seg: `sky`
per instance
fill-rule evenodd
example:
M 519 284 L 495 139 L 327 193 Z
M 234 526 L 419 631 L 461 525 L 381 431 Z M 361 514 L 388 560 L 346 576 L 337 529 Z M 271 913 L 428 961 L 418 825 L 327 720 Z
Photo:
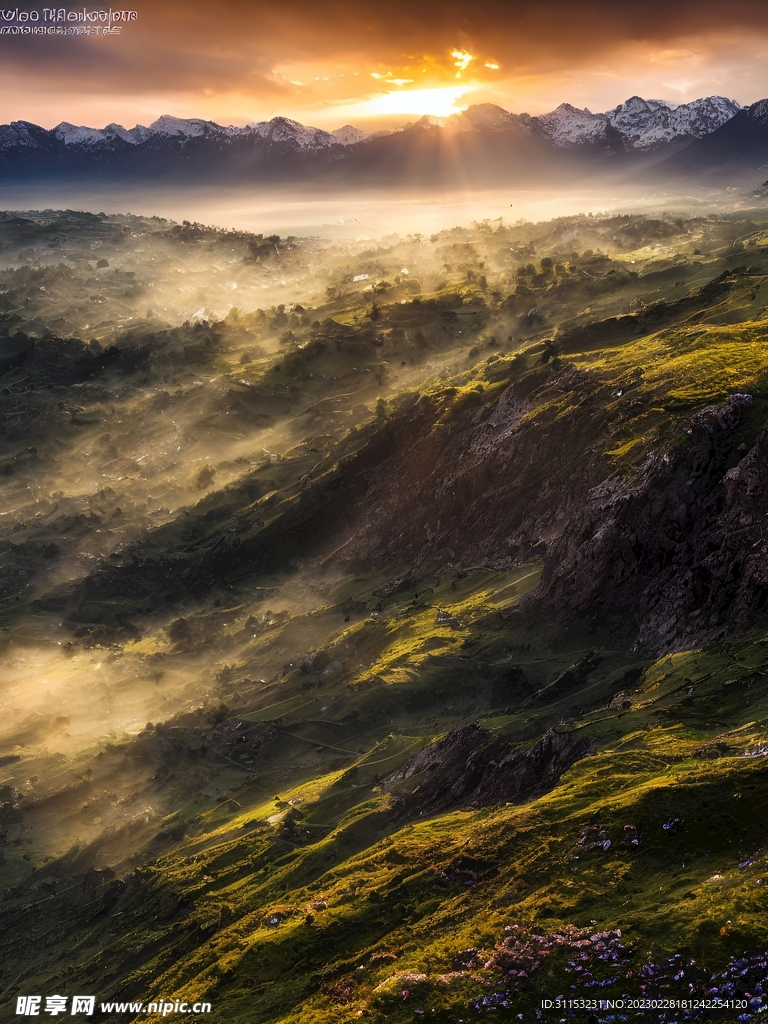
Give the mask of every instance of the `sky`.
M 474 103 L 493 102 L 515 112 L 544 113 L 564 101 L 596 111 L 608 110 L 633 94 L 680 103 L 718 93 L 747 104 L 768 96 L 768 5 L 762 0 L 663 0 L 626 3 L 597 0 L 521 0 L 430 3 L 399 0 L 353 2 L 229 0 L 130 0 L 137 20 L 122 25 L 120 35 L 83 37 L 0 35 L 0 123 L 26 119 L 49 128 L 62 121 L 99 127 L 111 122 L 147 125 L 163 113 L 240 125 L 281 115 L 329 130 L 351 123 L 367 131 L 397 127 L 426 113 L 444 117 Z M 43 4 L 20 4 L 19 12 L 38 12 L 38 25 L 44 24 Z M 96 2 L 66 11 L 109 10 Z M 0 20 L 17 7 L 0 11 Z

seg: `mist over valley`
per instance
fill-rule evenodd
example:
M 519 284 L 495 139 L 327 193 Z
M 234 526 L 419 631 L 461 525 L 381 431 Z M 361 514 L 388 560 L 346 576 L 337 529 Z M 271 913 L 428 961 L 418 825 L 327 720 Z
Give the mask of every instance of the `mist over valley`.
M 103 999 L 208 999 L 218 1021 L 410 1020 L 426 1012 L 440 1020 L 541 1019 L 541 999 L 558 992 L 707 997 L 716 972 L 720 991 L 759 1009 L 765 950 L 763 806 L 766 708 L 765 597 L 767 216 L 756 185 L 711 187 L 700 196 L 646 194 L 647 208 L 629 188 L 583 213 L 584 194 L 520 194 L 510 211 L 504 193 L 401 195 L 210 197 L 220 228 L 190 219 L 147 213 L 20 208 L 0 215 L 0 528 L 2 987 L 98 991 Z M 244 204 L 276 230 L 237 223 Z

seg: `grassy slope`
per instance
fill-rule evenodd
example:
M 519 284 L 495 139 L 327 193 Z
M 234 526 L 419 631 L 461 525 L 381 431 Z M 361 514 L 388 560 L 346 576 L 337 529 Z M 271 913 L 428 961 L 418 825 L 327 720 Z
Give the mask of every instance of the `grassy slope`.
M 464 1014 L 469 997 L 485 991 L 483 972 L 452 969 L 454 953 L 476 946 L 484 963 L 511 923 L 554 931 L 563 924 L 602 930 L 619 927 L 642 958 L 648 949 L 657 958 L 680 952 L 718 968 L 732 951 L 765 947 L 766 865 L 761 810 L 768 796 L 764 760 L 742 756 L 766 738 L 768 647 L 762 637 L 668 658 L 648 668 L 636 687 L 609 707 L 621 658 L 584 692 L 538 710 L 541 726 L 566 716 L 595 740 L 597 753 L 576 765 L 552 793 L 524 806 L 461 811 L 399 828 L 385 812 L 389 798 L 375 785 L 378 775 L 425 742 L 425 736 L 396 731 L 361 758 L 351 757 L 346 767 L 281 791 L 281 804 L 253 798 L 248 783 L 235 792 L 238 810 L 218 826 L 216 809 L 194 815 L 191 835 L 175 850 L 137 873 L 126 892 L 116 893 L 106 915 L 74 928 L 63 949 L 54 945 L 44 953 L 45 972 L 138 998 L 151 993 L 212 1000 L 218 1020 L 346 1020 L 363 1010 L 374 1019 L 411 1020 L 414 1005 L 394 996 L 416 974 L 418 1005 L 445 1009 L 448 1021 Z M 529 733 L 530 714 L 495 715 L 484 724 L 514 739 Z M 31 908 L 27 894 L 22 905 L 32 940 L 51 929 L 50 904 Z M 532 1005 L 535 990 L 552 995 L 552 980 L 543 972 L 517 997 L 516 1012 Z M 613 842 L 610 850 L 579 848 L 586 829 L 596 827 Z M 639 847 L 621 845 L 628 822 L 638 827 Z M 667 835 L 662 826 L 677 816 L 683 822 Z M 365 696 L 348 696 L 349 707 Z
M 742 756 L 766 740 L 768 635 L 759 633 L 648 664 L 627 650 L 626 636 L 610 625 L 531 623 L 516 611 L 517 600 L 536 582 L 540 565 L 531 561 L 510 572 L 445 570 L 436 576 L 387 587 L 388 576 L 349 578 L 328 595 L 326 607 L 269 628 L 259 642 L 266 651 L 274 636 L 290 652 L 289 629 L 351 666 L 342 677 L 302 672 L 296 664 L 266 687 L 245 684 L 253 664 L 237 659 L 231 679 L 220 687 L 225 700 L 241 694 L 238 719 L 277 722 L 282 740 L 258 769 L 288 765 L 287 777 L 232 775 L 224 802 L 213 792 L 177 805 L 153 858 L 120 885 L 99 873 L 53 895 L 45 869 L 8 894 L 3 910 L 19 938 L 4 956 L 8 992 L 33 976 L 44 988 L 76 984 L 107 995 L 210 997 L 217 1020 L 286 1021 L 412 1020 L 415 1006 L 451 1022 L 469 1014 L 468 1002 L 497 980 L 483 967 L 509 926 L 620 928 L 640 958 L 681 952 L 719 967 L 734 952 L 765 947 L 765 861 L 760 813 L 766 802 L 765 760 Z M 724 300 L 654 333 L 563 355 L 535 344 L 521 357 L 502 357 L 418 390 L 435 398 L 438 433 L 480 381 L 490 402 L 510 383 L 541 372 L 543 354 L 592 374 L 608 424 L 601 451 L 627 474 L 648 450 L 680 441 L 689 412 L 744 387 L 756 397 L 743 436 L 753 437 L 764 421 L 762 323 L 756 296 L 765 285 L 758 253 L 748 276 L 736 276 Z M 593 738 L 597 752 L 573 767 L 554 791 L 526 805 L 464 810 L 404 825 L 390 814 L 380 777 L 469 716 L 522 746 L 552 727 L 575 729 Z M 535 693 L 590 650 L 598 650 L 603 660 L 580 691 L 536 698 Z M 532 1013 L 536 991 L 550 996 L 566 976 L 556 958 L 519 987 L 508 1015 Z M 528 414 L 545 420 L 579 415 L 580 399 L 571 392 Z M 253 611 L 247 602 L 226 610 L 226 635 L 237 636 Z M 145 629 L 145 653 L 172 652 L 165 636 Z M 476 967 L 456 968 L 457 952 L 477 947 Z M 585 850 L 581 837 L 602 834 L 612 846 Z M 393 397 L 384 417 L 402 416 L 410 401 Z M 637 826 L 638 848 L 622 845 L 628 822 Z M 438 607 L 455 615 L 460 628 L 435 622 Z M 338 473 L 337 451 L 314 474 Z M 185 838 L 173 838 L 173 825 L 186 822 Z M 255 536 L 274 520 L 253 522 Z M 667 833 L 661 826 L 676 817 L 683 820 Z M 166 550 L 158 534 L 149 543 Z

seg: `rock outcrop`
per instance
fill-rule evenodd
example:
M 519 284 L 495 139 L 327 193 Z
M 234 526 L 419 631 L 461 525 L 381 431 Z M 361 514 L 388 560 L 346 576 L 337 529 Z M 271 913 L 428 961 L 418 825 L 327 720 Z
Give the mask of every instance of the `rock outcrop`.
M 571 733 L 550 730 L 530 748 L 515 751 L 507 742 L 492 739 L 489 733 L 474 723 L 454 730 L 441 740 L 428 746 L 383 782 L 384 788 L 396 790 L 392 806 L 396 815 L 410 817 L 436 814 L 451 808 L 485 806 L 507 802 L 522 803 L 552 789 L 566 770 L 592 750 L 592 741 L 588 739 L 575 740 Z M 414 780 L 419 780 L 415 788 L 408 785 Z

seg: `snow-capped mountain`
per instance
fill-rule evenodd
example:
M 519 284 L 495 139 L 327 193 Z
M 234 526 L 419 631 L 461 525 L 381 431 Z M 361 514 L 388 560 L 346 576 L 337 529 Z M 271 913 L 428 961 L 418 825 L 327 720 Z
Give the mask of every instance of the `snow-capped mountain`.
M 191 119 L 183 119 L 168 115 L 162 115 L 151 124 L 148 130 L 154 133 L 172 136 L 179 136 L 187 138 L 192 138 L 211 134 L 216 135 L 225 130 L 214 122 L 195 118 Z
M 716 130 L 733 117 L 741 108 L 739 102 L 720 96 L 712 96 L 677 105 L 661 100 L 646 100 L 635 95 L 606 113 L 596 113 L 564 103 L 548 114 L 532 118 L 556 147 L 563 148 L 604 143 L 610 140 L 612 128 L 622 137 L 625 148 L 648 150 L 676 139 L 700 138 Z
M 174 161 L 183 153 L 185 169 L 208 166 L 214 158 L 229 157 L 233 159 L 253 158 L 278 159 L 344 152 L 345 146 L 352 145 L 366 134 L 349 126 L 342 130 L 342 139 L 318 128 L 305 126 L 288 118 L 276 117 L 266 122 L 254 122 L 243 127 L 225 126 L 198 118 L 184 119 L 165 114 L 148 126 L 138 125 L 130 129 L 113 122 L 101 130 L 64 122 L 49 130 L 21 120 L 0 127 L 0 177 L 16 169 L 26 172 L 39 171 L 49 175 L 52 171 L 81 172 L 96 168 L 100 175 L 109 172 L 141 173 L 151 168 L 154 174 L 159 167 L 172 173 Z
M 323 130 L 306 126 L 284 117 L 276 117 L 267 122 L 252 122 L 242 128 L 233 126 L 223 127 L 214 122 L 196 118 L 184 119 L 169 115 L 161 115 L 148 128 L 138 124 L 132 130 L 113 123 L 102 129 L 94 129 L 63 122 L 52 129 L 54 137 L 68 146 L 72 145 L 88 147 L 119 138 L 131 145 L 141 144 L 153 136 L 173 138 L 183 146 L 190 139 L 205 138 L 211 140 L 243 139 L 256 138 L 278 143 L 292 143 L 300 150 L 322 149 L 339 144 L 348 144 L 359 139 L 350 137 L 347 142 Z M 347 126 L 338 132 L 357 133 L 363 139 L 367 134 L 357 129 Z M 20 123 L 14 122 L 10 127 L 15 127 Z
M 368 137 L 368 134 L 360 129 L 348 124 L 340 128 L 334 130 L 330 133 L 343 145 L 352 145 L 362 141 Z
M 297 122 L 284 117 L 276 117 L 267 122 L 249 123 L 241 134 L 249 133 L 253 137 L 276 144 L 288 144 L 303 152 L 309 152 L 327 149 L 344 144 L 332 134 L 317 128 L 304 126 Z
M 746 169 L 751 179 L 754 174 L 755 184 L 761 183 L 765 177 L 765 165 L 768 161 L 768 100 L 764 99 L 739 110 L 728 120 L 714 131 L 692 140 L 689 145 L 663 162 L 661 168 L 664 173 L 692 175 L 708 180 L 725 177 L 741 177 Z
M 67 122 L 62 122 L 53 129 L 54 136 L 65 145 L 75 145 L 90 147 L 110 142 L 115 139 L 119 139 L 131 145 L 136 145 L 146 140 L 149 134 L 149 129 L 139 125 L 130 130 L 125 129 L 122 125 L 111 123 L 103 129 L 94 129 L 83 126 L 76 126 Z M 16 121 L 14 125 L 20 124 Z
M 558 148 L 565 148 L 606 142 L 610 122 L 606 114 L 592 114 L 587 108 L 579 109 L 567 103 L 563 103 L 550 113 L 531 118 L 541 129 L 546 137 Z
M 676 105 L 659 100 L 647 100 L 634 96 L 606 113 L 611 125 L 624 135 L 634 148 L 645 149 L 682 137 L 702 138 L 719 128 L 733 117 L 741 108 L 738 101 L 715 95 L 684 104 Z
M 56 131 L 50 132 L 30 122 L 22 121 L 16 121 L 6 125 L 0 125 L 0 153 L 11 152 L 15 149 L 21 150 L 28 149 L 33 150 L 41 148 Z
M 737 125 L 741 147 L 749 149 L 749 138 L 764 131 L 759 115 L 768 100 L 742 109 L 736 101 L 716 95 L 681 104 L 634 96 L 610 110 L 600 114 L 565 103 L 544 115 L 514 114 L 495 104 L 477 104 L 445 119 L 426 116 L 399 129 L 368 133 L 348 124 L 330 132 L 280 116 L 239 127 L 196 118 L 182 119 L 166 113 L 147 126 L 139 125 L 129 129 L 113 122 L 99 129 L 62 122 L 50 131 L 23 120 L 0 126 L 0 181 L 58 176 L 107 179 L 165 178 L 177 181 L 239 181 L 307 179 L 318 180 L 331 173 L 335 179 L 393 181 L 408 177 L 425 182 L 491 178 L 501 182 L 564 175 L 613 160 L 641 168 L 650 160 L 660 164 L 680 150 L 711 142 L 701 159 L 715 159 L 721 134 L 731 125 Z
M 606 113 L 596 113 L 564 103 L 548 114 L 533 116 L 511 113 L 496 105 L 488 103 L 471 106 L 465 111 L 447 118 L 423 117 L 415 124 L 421 127 L 435 127 L 462 132 L 523 130 L 530 134 L 540 133 L 558 149 L 605 143 L 611 136 L 611 129 L 620 134 L 628 148 L 644 150 L 682 137 L 700 138 L 717 129 L 741 109 L 737 102 L 720 96 L 713 96 L 679 105 L 660 100 L 647 100 L 634 96 Z M 19 147 L 41 148 L 47 140 L 86 150 L 102 147 L 113 148 L 118 141 L 133 147 L 170 140 L 183 147 L 192 139 L 222 143 L 255 140 L 304 153 L 357 146 L 371 139 L 399 133 L 391 132 L 369 134 L 349 124 L 329 132 L 279 116 L 264 122 L 251 122 L 244 127 L 226 126 L 198 118 L 182 119 L 165 113 L 148 126 L 137 125 L 129 130 L 114 122 L 100 130 L 63 121 L 49 132 L 27 122 L 19 121 L 0 127 L 0 152 Z M 414 124 L 407 124 L 400 132 L 413 128 Z
M 444 118 L 424 117 L 408 127 L 423 127 L 438 126 L 452 132 L 485 131 L 524 131 L 529 134 L 542 136 L 558 149 L 570 149 L 596 146 L 611 152 L 633 150 L 646 151 L 678 139 L 701 138 L 723 125 L 741 108 L 737 102 L 721 96 L 713 96 L 678 105 L 662 100 L 646 100 L 635 96 L 605 113 L 594 113 L 587 108 L 581 109 L 565 102 L 547 114 L 533 116 L 511 113 L 496 105 L 488 103 L 471 106 L 464 112 Z

